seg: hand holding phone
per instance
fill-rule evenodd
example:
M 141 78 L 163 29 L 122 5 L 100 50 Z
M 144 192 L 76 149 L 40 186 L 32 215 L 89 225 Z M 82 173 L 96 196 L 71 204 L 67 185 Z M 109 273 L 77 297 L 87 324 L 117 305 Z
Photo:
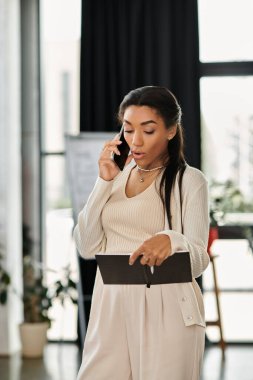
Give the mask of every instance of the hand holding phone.
M 114 161 L 117 165 L 121 171 L 123 170 L 127 159 L 129 154 L 130 149 L 124 137 L 124 128 L 122 125 L 119 135 L 119 140 L 122 141 L 122 144 L 118 145 L 118 149 L 120 153 L 120 155 L 113 153 L 113 155 L 112 157 Z

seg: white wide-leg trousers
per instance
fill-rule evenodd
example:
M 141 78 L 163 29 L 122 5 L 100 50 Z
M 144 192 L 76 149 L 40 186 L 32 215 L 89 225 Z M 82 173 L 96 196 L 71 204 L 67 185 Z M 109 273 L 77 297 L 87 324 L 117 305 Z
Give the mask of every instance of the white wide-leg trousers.
M 177 298 L 170 285 L 156 285 L 149 288 L 141 285 L 104 285 L 99 274 L 96 280 L 89 323 L 84 346 L 82 363 L 78 375 L 78 380 L 199 380 L 204 348 L 205 328 L 199 325 L 185 326 L 178 303 Z

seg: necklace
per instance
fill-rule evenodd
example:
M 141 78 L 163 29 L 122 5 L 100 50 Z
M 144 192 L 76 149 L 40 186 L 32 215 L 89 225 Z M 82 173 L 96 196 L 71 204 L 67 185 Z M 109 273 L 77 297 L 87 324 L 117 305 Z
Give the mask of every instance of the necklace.
M 144 178 L 142 174 L 141 176 L 141 171 L 146 172 L 151 172 L 164 168 L 164 166 L 160 166 L 155 168 L 149 169 L 144 169 L 140 167 L 137 164 L 137 170 L 140 177 L 139 181 L 142 182 L 144 182 Z
M 161 166 L 154 168 L 150 169 L 146 169 L 139 167 L 141 166 L 136 165 L 138 169 L 138 170 L 146 172 L 151 172 L 165 167 L 166 166 Z

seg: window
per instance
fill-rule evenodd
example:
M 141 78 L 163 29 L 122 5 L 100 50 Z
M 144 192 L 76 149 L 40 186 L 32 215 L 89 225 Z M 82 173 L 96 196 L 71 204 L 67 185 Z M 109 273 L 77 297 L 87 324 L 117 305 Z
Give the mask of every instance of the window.
M 199 19 L 200 41 L 200 58 L 201 62 L 214 62 L 237 61 L 249 61 L 253 60 L 253 41 L 251 37 L 253 34 L 253 25 L 252 21 L 253 5 L 252 0 L 199 0 Z
M 77 279 L 77 264 L 75 247 L 72 238 L 73 223 L 69 191 L 67 183 L 64 154 L 65 150 L 64 133 L 75 134 L 79 132 L 79 83 L 80 49 L 81 17 L 81 0 L 41 0 L 41 66 L 42 88 L 42 149 L 41 156 L 43 171 L 42 185 L 43 199 L 43 213 L 42 217 L 43 235 L 43 259 L 45 266 L 53 270 L 48 272 L 47 279 L 49 283 L 61 276 L 62 270 L 66 265 L 70 265 L 73 279 Z M 77 308 L 70 301 L 64 308 L 56 302 L 52 311 L 53 324 L 47 336 L 52 340 L 75 340 L 77 336 Z
M 239 191 L 243 203 L 239 203 L 238 198 L 228 205 L 223 221 L 226 225 L 238 228 L 248 228 L 253 232 L 253 118 L 252 106 L 253 86 L 253 44 L 252 39 L 253 25 L 250 19 L 253 11 L 253 2 L 249 0 L 199 0 L 200 65 L 201 69 L 200 87 L 201 105 L 201 134 L 202 168 L 208 178 L 211 185 L 211 193 L 215 191 L 212 182 L 218 182 L 222 185 L 228 181 L 233 188 Z M 218 281 L 221 292 L 221 309 L 223 320 L 225 340 L 229 342 L 253 342 L 253 332 L 251 328 L 253 314 L 253 284 L 252 280 L 253 266 L 253 254 L 246 239 L 219 239 L 213 245 L 212 250 L 217 255 L 216 264 Z M 213 279 L 210 266 L 203 277 L 203 285 L 205 293 L 206 316 L 208 320 L 216 319 L 216 310 L 212 288 Z M 210 340 L 214 341 L 219 339 L 219 333 L 217 327 L 208 327 L 207 334 Z
M 240 76 L 238 77 L 207 77 L 201 78 L 200 86 L 201 94 L 202 126 L 202 139 L 203 167 L 204 171 L 208 173 L 209 177 L 221 182 L 231 180 L 243 193 L 248 200 L 251 201 L 253 192 L 253 114 L 252 104 L 253 94 L 253 76 Z

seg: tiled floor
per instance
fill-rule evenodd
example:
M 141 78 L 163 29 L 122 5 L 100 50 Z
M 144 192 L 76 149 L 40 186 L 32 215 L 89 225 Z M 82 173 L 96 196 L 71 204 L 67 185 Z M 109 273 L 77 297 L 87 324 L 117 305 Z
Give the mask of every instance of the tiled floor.
M 80 361 L 80 354 L 76 346 L 71 344 L 56 344 L 52 343 L 47 345 L 45 352 L 44 359 L 22 360 L 18 354 L 10 358 L 0 358 L 0 380 L 75 380 Z M 201 380 L 253 380 L 253 346 L 229 346 L 226 351 L 226 359 L 224 364 L 222 364 L 220 349 L 214 346 L 206 349 L 204 360 L 203 372 Z
M 51 343 L 46 346 L 43 359 L 22 359 L 19 354 L 14 355 L 10 358 L 0 358 L 0 380 L 75 380 L 79 365 L 80 359 L 80 355 L 77 346 L 73 344 L 61 344 Z
M 231 345 L 226 348 L 225 355 L 225 360 L 223 363 L 220 349 L 215 346 L 207 348 L 205 352 L 203 368 L 201 380 L 253 380 L 253 346 L 248 345 L 242 346 L 244 345 Z

